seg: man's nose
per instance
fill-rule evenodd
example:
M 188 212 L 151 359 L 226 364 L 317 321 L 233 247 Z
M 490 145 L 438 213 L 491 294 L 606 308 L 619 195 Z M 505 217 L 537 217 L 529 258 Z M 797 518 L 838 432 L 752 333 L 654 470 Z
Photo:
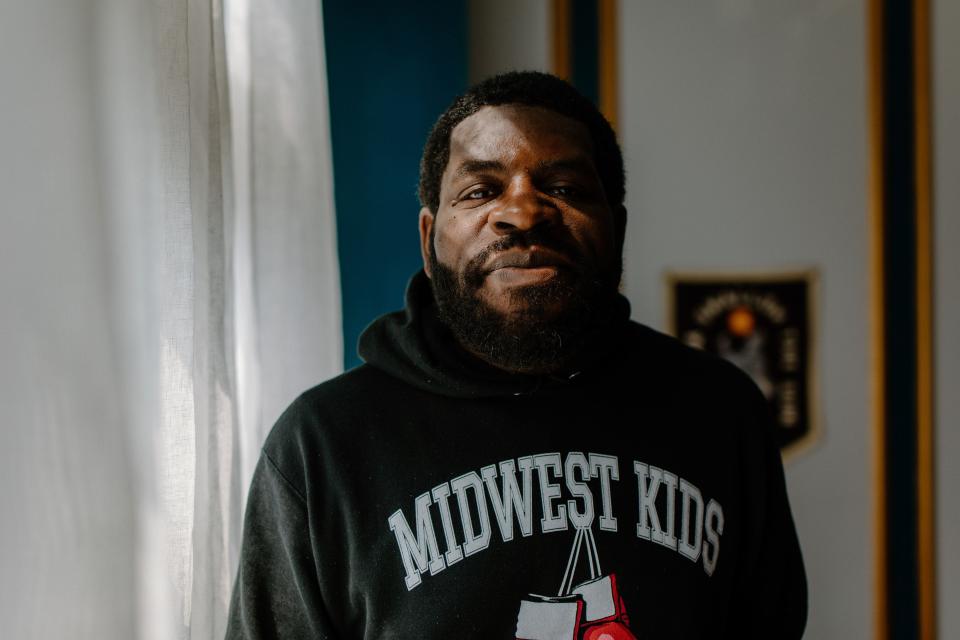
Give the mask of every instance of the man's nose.
M 491 224 L 498 233 L 505 234 L 515 233 L 519 231 L 527 231 L 536 227 L 552 225 L 559 220 L 560 212 L 552 201 L 538 190 L 529 178 L 524 177 L 513 180 L 501 197 L 499 205 L 490 215 Z

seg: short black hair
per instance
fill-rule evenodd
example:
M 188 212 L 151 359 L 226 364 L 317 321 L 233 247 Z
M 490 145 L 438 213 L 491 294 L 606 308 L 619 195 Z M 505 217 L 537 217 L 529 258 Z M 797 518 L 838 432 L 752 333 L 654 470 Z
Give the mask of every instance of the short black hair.
M 438 211 L 441 179 L 449 159 L 451 133 L 458 124 L 484 107 L 514 104 L 544 108 L 575 120 L 586 126 L 594 145 L 594 161 L 610 207 L 615 213 L 623 203 L 625 192 L 625 181 L 622 154 L 611 125 L 592 102 L 567 82 L 553 75 L 532 71 L 520 71 L 496 75 L 477 84 L 455 99 L 435 123 L 426 142 L 420 164 L 418 195 L 422 206 L 430 209 L 434 214 Z

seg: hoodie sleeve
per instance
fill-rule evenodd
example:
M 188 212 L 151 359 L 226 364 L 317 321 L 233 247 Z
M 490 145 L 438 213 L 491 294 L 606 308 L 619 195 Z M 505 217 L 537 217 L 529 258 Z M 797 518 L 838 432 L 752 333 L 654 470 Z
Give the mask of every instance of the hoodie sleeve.
M 306 500 L 280 472 L 272 460 L 263 452 L 256 469 L 249 494 L 245 516 L 239 568 L 230 605 L 226 636 L 227 640 L 262 640 L 280 638 L 315 638 L 332 640 L 337 637 L 329 621 L 322 598 L 310 536 Z
M 761 417 L 753 422 L 761 427 L 751 433 L 745 446 L 747 458 L 742 466 L 748 470 L 744 482 L 751 511 L 745 544 L 740 553 L 741 563 L 732 602 L 732 609 L 724 637 L 732 639 L 765 639 L 796 640 L 802 638 L 806 626 L 808 598 L 804 565 L 786 490 L 784 473 L 780 451 L 776 441 L 774 427 L 766 403 L 759 399 L 755 404 Z

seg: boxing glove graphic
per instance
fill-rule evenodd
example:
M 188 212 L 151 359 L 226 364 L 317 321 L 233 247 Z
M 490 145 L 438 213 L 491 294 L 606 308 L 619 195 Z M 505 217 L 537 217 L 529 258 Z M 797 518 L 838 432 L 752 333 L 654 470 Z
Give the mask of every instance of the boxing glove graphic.
M 583 636 L 583 640 L 637 640 L 636 636 L 624 625 L 618 622 L 608 622 L 587 628 Z
M 623 601 L 618 592 L 616 576 L 612 574 L 602 575 L 592 530 L 583 528 L 577 530 L 568 564 L 557 596 L 541 596 L 532 594 L 522 599 L 518 616 L 515 636 L 516 640 L 636 640 L 636 636 L 629 630 L 629 621 Z M 586 550 L 591 579 L 573 586 L 574 575 L 580 552 Z

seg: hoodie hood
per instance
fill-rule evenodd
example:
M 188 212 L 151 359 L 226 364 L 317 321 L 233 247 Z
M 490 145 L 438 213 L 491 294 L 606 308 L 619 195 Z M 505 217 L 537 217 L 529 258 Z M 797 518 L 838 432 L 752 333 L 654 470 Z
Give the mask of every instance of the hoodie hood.
M 405 297 L 405 308 L 382 316 L 373 321 L 360 336 L 358 353 L 365 362 L 420 389 L 449 397 L 474 398 L 545 393 L 564 389 L 600 375 L 610 366 L 610 358 L 615 355 L 614 346 L 619 343 L 629 325 L 630 305 L 628 299 L 617 293 L 610 322 L 594 332 L 595 338 L 582 357 L 569 370 L 546 375 L 533 375 L 510 373 L 487 364 L 461 347 L 449 329 L 439 318 L 429 279 L 422 268 L 408 282 Z

